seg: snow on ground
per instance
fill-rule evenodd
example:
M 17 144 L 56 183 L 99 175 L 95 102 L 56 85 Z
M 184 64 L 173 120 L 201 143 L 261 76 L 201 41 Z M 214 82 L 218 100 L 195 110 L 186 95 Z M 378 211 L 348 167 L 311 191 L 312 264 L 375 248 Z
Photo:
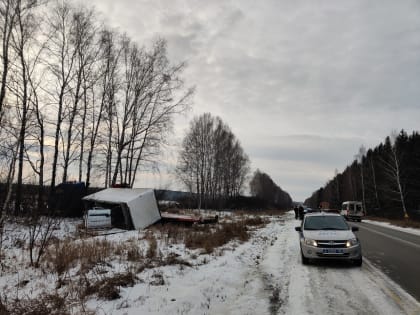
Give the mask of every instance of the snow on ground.
M 376 225 L 385 227 L 400 231 L 420 236 L 420 229 L 413 228 L 407 227 L 402 227 L 394 225 L 388 222 L 384 222 L 371 220 L 365 220 L 364 218 L 363 222 Z
M 419 314 L 420 304 L 367 261 L 362 268 L 340 263 L 317 263 L 307 266 L 301 265 L 298 236 L 293 228 L 299 223 L 295 220 L 290 212 L 281 218 L 275 218 L 266 228 L 258 230 L 249 242 L 239 245 L 233 250 L 227 251 L 221 256 L 211 258 L 207 264 L 193 268 L 165 267 L 158 270 L 151 270 L 140 276 L 145 282 L 124 290 L 122 299 L 112 302 L 99 302 L 92 299 L 88 305 L 97 310 L 99 314 L 391 314 Z M 165 284 L 161 286 L 153 286 L 148 283 L 157 272 L 162 274 Z
M 186 250 L 184 244 L 170 244 L 159 241 L 160 252 L 174 252 L 191 266 L 176 264 L 146 269 L 136 275 L 141 280 L 132 287 L 121 288 L 121 298 L 111 301 L 105 301 L 93 296 L 87 302 L 87 307 L 99 314 L 254 314 L 420 314 L 420 304 L 412 297 L 366 260 L 361 268 L 348 264 L 333 262 L 301 265 L 298 234 L 294 229 L 301 221 L 295 221 L 293 211 L 281 216 L 274 216 L 266 227 L 253 231 L 253 237 L 246 243 L 232 242 L 211 254 L 202 255 L 196 250 L 192 251 Z M 27 268 L 19 271 L 19 262 L 14 269 L 4 271 L 0 276 L 0 290 L 3 294 L 20 288 L 22 294 L 33 296 L 47 289 L 54 290 L 57 276 L 45 274 L 39 269 Z M 118 243 L 131 242 L 143 242 L 147 231 L 129 231 L 129 232 L 98 236 L 97 239 L 105 238 L 109 241 Z M 75 232 L 74 226 L 80 222 L 65 222 L 57 232 L 57 237 L 65 237 Z M 17 239 L 22 238 L 19 226 L 8 226 L 9 231 L 13 231 Z M 122 272 L 128 265 L 113 263 L 114 272 Z M 18 284 L 22 280 L 32 280 L 22 289 Z M 16 248 L 16 257 L 22 256 L 22 249 Z M 13 246 L 11 240 L 5 242 L 6 248 Z
M 133 287 L 124 289 L 123 298 L 117 301 L 109 302 L 100 302 L 93 300 L 87 305 L 96 310 L 100 314 L 268 314 L 267 303 L 270 294 L 265 289 L 258 265 L 266 248 L 275 241 L 278 228 L 277 223 L 272 223 L 269 228 L 256 231 L 255 237 L 247 243 L 240 245 L 232 244 L 226 248 L 221 256 L 205 256 L 204 259 L 209 260 L 206 264 L 192 268 L 175 266 L 168 266 L 144 272 L 140 277 L 144 282 Z M 161 286 L 150 285 L 156 274 L 162 274 L 165 284 Z

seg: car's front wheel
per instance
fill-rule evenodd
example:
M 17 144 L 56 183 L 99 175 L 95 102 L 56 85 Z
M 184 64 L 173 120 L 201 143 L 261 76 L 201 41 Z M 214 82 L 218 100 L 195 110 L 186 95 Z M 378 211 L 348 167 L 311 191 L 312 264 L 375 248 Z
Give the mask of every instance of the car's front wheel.
M 309 263 L 309 259 L 304 256 L 302 252 L 301 251 L 301 256 L 302 264 L 304 265 L 308 265 Z
M 362 256 L 361 256 L 358 258 L 353 260 L 353 263 L 354 265 L 359 267 L 362 266 L 362 261 L 363 263 Z

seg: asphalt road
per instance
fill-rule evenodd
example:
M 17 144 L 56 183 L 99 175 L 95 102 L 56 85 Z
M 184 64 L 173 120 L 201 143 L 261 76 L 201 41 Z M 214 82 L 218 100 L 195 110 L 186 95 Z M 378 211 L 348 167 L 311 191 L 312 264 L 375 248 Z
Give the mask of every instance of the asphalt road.
M 363 256 L 367 258 L 378 268 L 419 301 L 420 301 L 420 236 L 415 235 L 367 223 L 355 223 L 351 222 L 350 225 L 359 226 L 359 231 L 355 233 L 361 240 Z

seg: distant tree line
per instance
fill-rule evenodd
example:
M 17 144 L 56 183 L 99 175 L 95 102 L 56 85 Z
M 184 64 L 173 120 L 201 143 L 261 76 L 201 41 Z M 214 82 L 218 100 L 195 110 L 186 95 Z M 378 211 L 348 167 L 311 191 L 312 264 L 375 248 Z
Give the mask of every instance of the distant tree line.
M 348 200 L 357 200 L 362 201 L 368 214 L 379 216 L 398 218 L 409 217 L 419 217 L 420 207 L 420 136 L 418 132 L 413 132 L 410 136 L 403 130 L 398 133 L 394 132 L 386 138 L 384 142 L 372 149 L 367 150 L 362 146 L 351 165 L 347 166 L 341 174 L 337 172 L 334 178 L 327 182 L 325 186 L 314 192 L 311 197 L 304 202 L 313 207 L 317 207 L 321 201 L 328 201 L 331 208 L 339 208 L 342 202 Z
M 259 198 L 265 201 L 270 205 L 282 209 L 286 209 L 291 208 L 293 203 L 292 199 L 288 193 L 284 191 L 272 180 L 270 176 L 263 172 L 257 169 L 254 173 L 252 178 L 250 182 L 250 191 L 252 196 Z
M 185 87 L 182 77 L 185 63 L 171 64 L 167 57 L 166 42 L 159 38 L 148 47 L 141 47 L 127 36 L 108 27 L 99 21 L 95 11 L 82 5 L 77 6 L 65 1 L 0 0 L 0 182 L 6 183 L 0 210 L 13 208 L 17 214 L 22 208 L 22 184 L 27 183 L 38 183 L 37 202 L 38 208 L 43 205 L 44 186 L 48 183 L 52 194 L 57 183 L 71 180 L 84 181 L 88 186 L 93 182 L 106 187 L 119 183 L 133 185 L 140 170 L 152 165 L 171 127 L 174 114 L 184 111 L 189 104 L 193 89 Z
M 239 142 L 228 126 L 218 117 L 214 117 L 210 113 L 206 113 L 198 117 L 195 117 L 190 124 L 189 130 L 183 141 L 176 172 L 179 179 L 192 194 L 196 199 L 198 208 L 203 208 L 214 207 L 218 208 L 223 207 L 230 198 L 238 196 L 243 188 L 249 169 L 249 159 Z

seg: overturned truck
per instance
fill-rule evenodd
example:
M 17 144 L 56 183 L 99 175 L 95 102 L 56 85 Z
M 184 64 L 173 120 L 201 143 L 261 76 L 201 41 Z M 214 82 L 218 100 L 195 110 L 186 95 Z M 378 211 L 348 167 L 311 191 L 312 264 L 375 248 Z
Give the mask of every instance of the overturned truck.
M 161 215 L 158 207 L 153 189 L 133 188 L 109 188 L 84 197 L 83 199 L 85 210 L 93 209 L 96 207 L 106 208 L 111 210 L 111 226 L 126 229 L 143 229 L 153 224 L 161 219 Z

